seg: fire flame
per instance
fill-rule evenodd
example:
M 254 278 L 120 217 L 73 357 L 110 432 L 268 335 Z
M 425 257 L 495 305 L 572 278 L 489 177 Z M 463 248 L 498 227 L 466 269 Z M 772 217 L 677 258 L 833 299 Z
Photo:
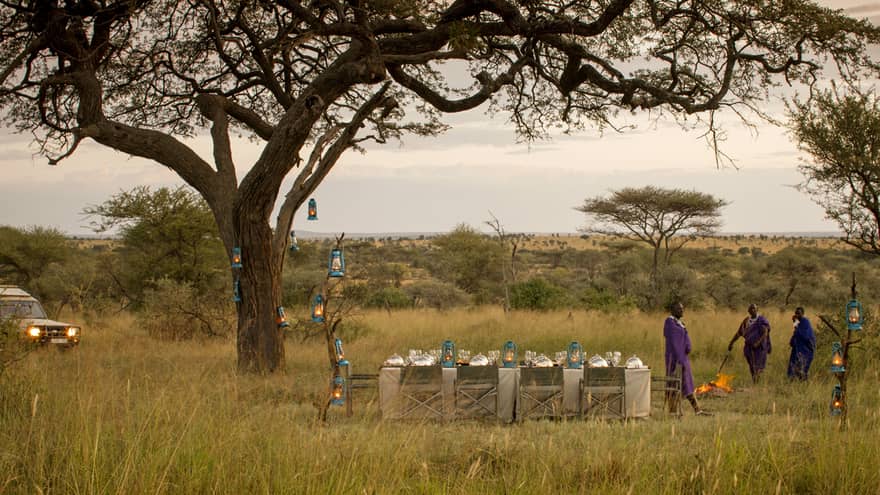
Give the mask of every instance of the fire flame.
M 694 393 L 698 395 L 707 393 L 716 390 L 720 390 L 724 392 L 729 393 L 733 391 L 732 382 L 735 375 L 731 375 L 719 373 L 716 377 L 716 379 L 700 386 L 695 389 Z

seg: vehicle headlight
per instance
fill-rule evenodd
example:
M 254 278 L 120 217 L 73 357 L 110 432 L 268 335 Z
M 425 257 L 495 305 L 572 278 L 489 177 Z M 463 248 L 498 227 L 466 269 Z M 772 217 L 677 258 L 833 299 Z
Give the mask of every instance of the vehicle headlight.
M 79 330 L 79 328 L 75 327 L 68 327 L 67 330 L 67 336 L 70 337 L 74 337 L 78 334 Z
M 28 335 L 32 337 L 39 337 L 41 333 L 41 331 L 39 327 L 32 326 L 27 329 L 27 331 Z

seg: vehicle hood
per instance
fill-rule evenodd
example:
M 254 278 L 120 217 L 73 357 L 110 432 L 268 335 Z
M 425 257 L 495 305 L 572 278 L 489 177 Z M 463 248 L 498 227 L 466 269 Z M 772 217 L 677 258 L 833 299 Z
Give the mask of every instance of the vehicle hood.
M 53 320 L 48 319 L 32 318 L 24 318 L 20 320 L 20 326 L 24 327 L 31 326 L 58 327 L 68 327 L 72 326 L 79 327 L 79 325 Z

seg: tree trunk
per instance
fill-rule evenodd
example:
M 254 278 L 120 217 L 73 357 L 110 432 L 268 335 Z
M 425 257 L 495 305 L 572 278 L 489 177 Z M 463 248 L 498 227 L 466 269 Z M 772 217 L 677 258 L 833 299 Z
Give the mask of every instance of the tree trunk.
M 273 231 L 263 222 L 248 222 L 243 219 L 239 226 L 239 245 L 241 249 L 242 269 L 233 269 L 234 275 L 239 277 L 239 287 L 241 300 L 238 304 L 238 326 L 237 330 L 238 370 L 245 372 L 270 373 L 282 369 L 284 364 L 283 330 L 279 328 L 275 321 L 277 309 L 281 304 L 281 265 L 275 262 L 276 256 L 272 249 Z

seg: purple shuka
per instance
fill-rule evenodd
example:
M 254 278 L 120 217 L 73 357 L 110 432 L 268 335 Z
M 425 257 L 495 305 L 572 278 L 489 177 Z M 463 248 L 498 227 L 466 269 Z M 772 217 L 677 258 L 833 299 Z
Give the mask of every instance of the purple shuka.
M 745 342 L 743 353 L 749 365 L 751 375 L 754 377 L 764 370 L 766 366 L 767 356 L 772 352 L 772 346 L 770 338 L 770 325 L 768 320 L 763 315 L 759 315 L 754 319 L 746 317 L 740 326 L 739 332 L 743 337 Z M 755 343 L 759 342 L 764 334 L 764 327 L 766 327 L 767 337 L 756 347 L 754 347 Z
M 690 362 L 688 355 L 691 350 L 691 342 L 684 324 L 673 316 L 669 316 L 665 321 L 664 328 L 665 346 L 665 355 L 666 373 L 670 376 L 674 374 L 677 366 L 682 366 L 682 392 L 684 396 L 688 396 L 694 393 L 694 385 Z

